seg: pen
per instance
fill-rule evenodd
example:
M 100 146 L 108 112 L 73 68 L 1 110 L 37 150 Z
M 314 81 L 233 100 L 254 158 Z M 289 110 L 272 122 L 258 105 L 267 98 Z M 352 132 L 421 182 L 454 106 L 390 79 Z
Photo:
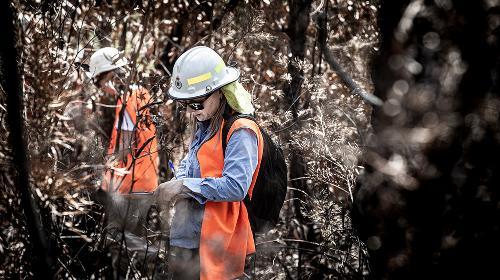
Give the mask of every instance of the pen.
M 174 178 L 176 179 L 175 170 L 173 162 L 170 160 L 168 160 L 168 163 L 169 167 L 171 170 Z

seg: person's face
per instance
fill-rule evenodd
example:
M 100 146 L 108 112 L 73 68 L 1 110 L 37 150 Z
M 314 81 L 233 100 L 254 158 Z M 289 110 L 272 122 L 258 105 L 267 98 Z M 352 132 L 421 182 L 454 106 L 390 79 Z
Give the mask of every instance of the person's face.
M 214 115 L 219 107 L 221 98 L 221 94 L 219 90 L 212 94 L 208 98 L 194 99 L 184 103 L 187 105 L 187 111 L 193 115 L 199 121 L 203 121 L 211 119 Z M 200 104 L 203 108 L 197 110 L 192 107 L 199 107 Z
M 107 94 L 116 95 L 117 93 L 116 89 L 115 89 L 113 81 L 114 73 L 115 72 L 111 71 L 102 75 L 104 76 L 102 77 L 101 77 L 98 83 L 98 87 L 105 93 Z
M 115 70 L 102 74 L 103 75 L 100 79 L 98 83 L 99 88 L 104 92 L 108 94 L 111 94 L 116 95 L 118 92 L 116 86 L 120 87 L 121 85 L 125 85 L 126 81 L 125 81 L 127 74 L 128 76 L 128 71 L 125 69 L 120 68 Z

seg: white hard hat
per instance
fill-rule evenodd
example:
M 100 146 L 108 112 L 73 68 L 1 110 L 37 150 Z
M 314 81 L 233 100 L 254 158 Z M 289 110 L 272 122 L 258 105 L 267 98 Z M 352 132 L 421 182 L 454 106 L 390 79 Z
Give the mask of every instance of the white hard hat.
M 225 85 L 237 80 L 241 73 L 235 68 L 226 66 L 223 60 L 215 51 L 208 47 L 204 46 L 198 46 L 188 50 L 179 57 L 175 62 L 171 79 L 171 85 L 168 91 L 168 95 L 173 99 L 180 100 L 193 99 L 209 95 L 214 91 Z
M 87 76 L 91 78 L 95 78 L 100 74 L 126 65 L 129 63 L 126 58 L 123 57 L 123 52 L 121 52 L 117 49 L 112 47 L 105 47 L 100 49 L 93 53 L 90 59 L 89 68 L 89 72 L 87 72 Z

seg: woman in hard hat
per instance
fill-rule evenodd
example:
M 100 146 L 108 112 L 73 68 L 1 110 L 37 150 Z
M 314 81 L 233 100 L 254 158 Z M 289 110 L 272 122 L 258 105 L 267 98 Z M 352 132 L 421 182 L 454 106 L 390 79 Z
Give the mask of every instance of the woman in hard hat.
M 178 197 L 170 233 L 170 242 L 172 249 L 169 268 L 173 271 L 174 279 L 232 279 L 243 276 L 246 256 L 255 253 L 254 241 L 246 208 L 243 201 L 246 195 L 251 195 L 257 176 L 262 155 L 262 136 L 256 123 L 248 119 L 237 119 L 230 128 L 227 139 L 221 139 L 221 132 L 225 118 L 233 114 L 252 114 L 254 109 L 251 103 L 251 98 L 238 81 L 240 74 L 237 69 L 227 66 L 219 55 L 209 47 L 199 46 L 188 50 L 178 58 L 174 65 L 169 96 L 180 104 L 185 106 L 193 119 L 194 131 L 188 154 L 182 161 L 176 175 L 177 179 L 161 184 L 157 191 L 161 201 L 168 201 Z M 224 155 L 222 141 L 228 141 Z
M 104 93 L 114 95 L 117 99 L 114 126 L 111 134 L 108 152 L 108 168 L 105 172 L 102 184 L 104 190 L 122 193 L 151 192 L 155 190 L 158 184 L 158 168 L 159 162 L 156 135 L 156 128 L 152 121 L 147 104 L 151 103 L 151 97 L 145 88 L 134 85 L 129 86 L 127 79 L 129 74 L 126 68 L 128 61 L 117 48 L 106 47 L 98 50 L 92 55 L 90 59 L 88 76 L 93 79 L 95 85 Z

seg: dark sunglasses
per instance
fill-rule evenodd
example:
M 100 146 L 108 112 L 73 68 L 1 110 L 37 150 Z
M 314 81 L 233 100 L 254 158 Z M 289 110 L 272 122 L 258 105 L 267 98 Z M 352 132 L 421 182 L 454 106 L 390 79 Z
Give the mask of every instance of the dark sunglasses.
M 204 99 L 190 100 L 178 100 L 178 103 L 185 107 L 187 106 L 196 111 L 198 110 L 202 110 L 204 109 L 204 105 L 202 104 L 214 93 L 218 91 L 214 91 L 209 95 L 203 98 Z
M 206 98 L 202 100 L 197 100 L 196 102 L 186 101 L 178 101 L 179 103 L 180 104 L 185 107 L 187 106 L 196 111 L 197 110 L 203 110 L 204 108 L 203 104 L 206 100 L 208 98 Z

